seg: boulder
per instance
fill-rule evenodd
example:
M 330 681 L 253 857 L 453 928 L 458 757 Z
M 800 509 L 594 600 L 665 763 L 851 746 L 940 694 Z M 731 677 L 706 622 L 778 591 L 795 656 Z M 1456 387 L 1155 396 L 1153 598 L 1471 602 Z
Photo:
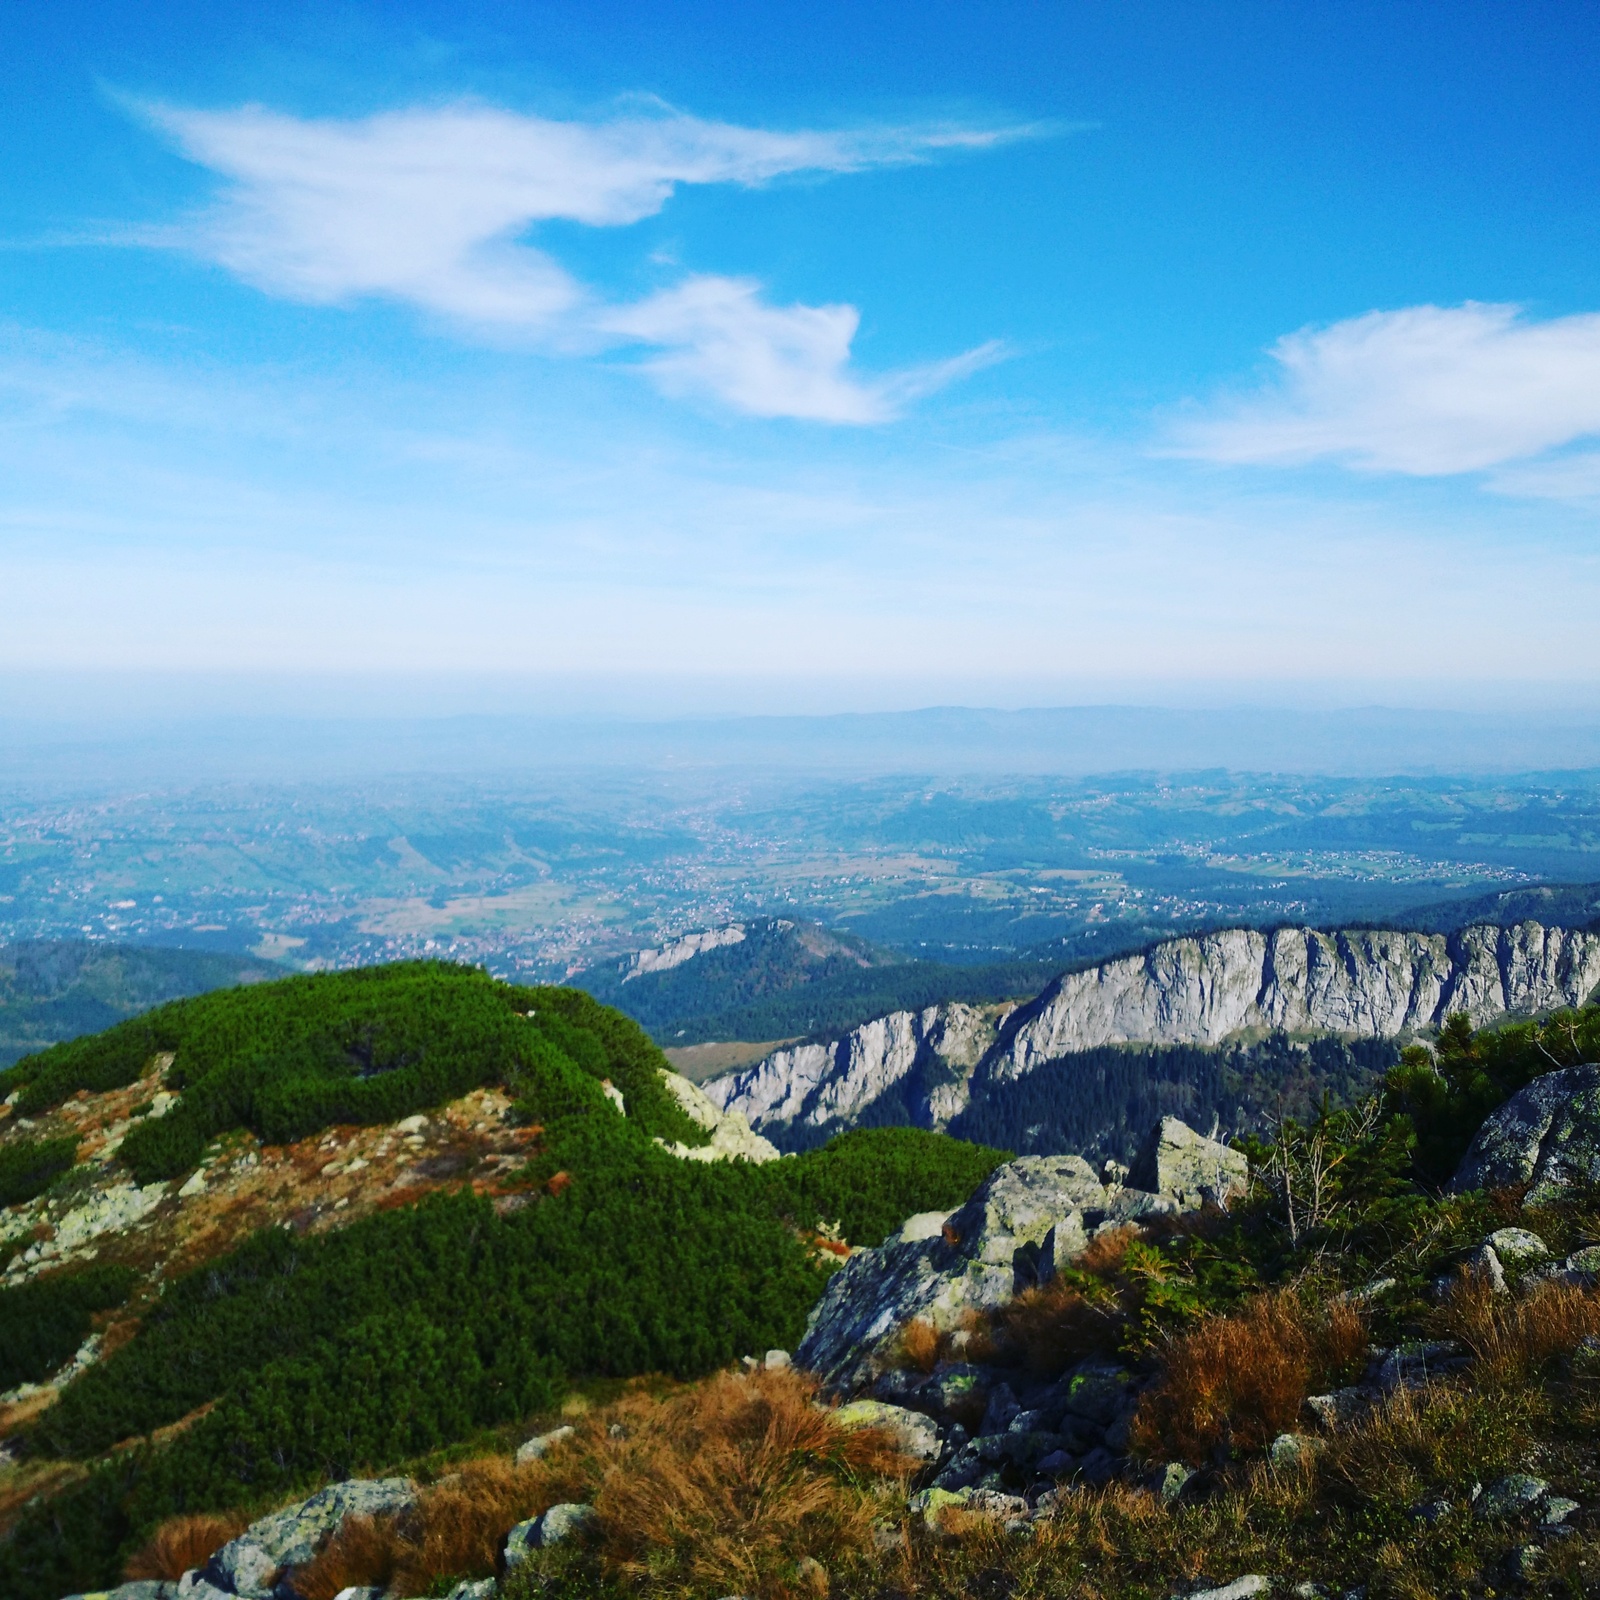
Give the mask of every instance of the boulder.
M 350 1515 L 389 1516 L 414 1504 L 417 1486 L 409 1479 L 393 1478 L 381 1480 L 351 1480 L 327 1487 L 304 1501 L 262 1518 L 213 1554 L 203 1571 L 203 1580 L 216 1588 L 247 1600 L 271 1600 L 281 1571 L 311 1561 L 323 1541 Z
M 1457 1192 L 1527 1185 L 1526 1202 L 1536 1205 L 1551 1202 L 1574 1184 L 1600 1181 L 1600 1066 L 1581 1065 L 1538 1076 L 1484 1121 L 1455 1174 L 1453 1185 Z
M 1547 1259 L 1551 1253 L 1541 1237 L 1528 1230 L 1514 1227 L 1505 1227 L 1491 1234 L 1483 1243 L 1493 1249 L 1503 1266 L 1514 1269 L 1524 1268 L 1535 1262 Z
M 534 1548 L 549 1548 L 561 1543 L 576 1539 L 587 1539 L 600 1531 L 599 1515 L 592 1505 L 580 1503 L 559 1503 L 550 1507 L 533 1521 L 530 1537 Z
M 1195 1476 L 1194 1470 L 1182 1462 L 1167 1462 L 1156 1467 L 1148 1480 L 1151 1490 L 1163 1504 L 1170 1505 L 1179 1498 L 1188 1484 Z
M 575 1429 L 570 1425 L 563 1425 L 547 1432 L 530 1438 L 517 1449 L 514 1459 L 517 1466 L 524 1466 L 540 1459 L 553 1447 L 574 1435 Z
M 1485 1490 L 1476 1500 L 1475 1511 L 1480 1517 L 1495 1519 L 1513 1518 L 1530 1511 L 1544 1499 L 1549 1491 L 1549 1485 L 1543 1480 L 1525 1473 L 1513 1473 L 1502 1478 Z
M 997 1168 L 963 1207 L 941 1219 L 935 1231 L 932 1213 L 915 1218 L 878 1248 L 857 1250 L 830 1280 L 812 1314 L 795 1358 L 798 1364 L 820 1375 L 829 1389 L 849 1392 L 864 1387 L 884 1364 L 899 1330 L 914 1318 L 923 1318 L 940 1330 L 954 1328 L 966 1312 L 993 1310 L 1022 1290 L 1046 1283 L 1085 1249 L 1096 1231 L 1178 1211 L 1183 1203 L 1175 1196 L 1107 1186 L 1081 1156 L 1027 1156 Z M 1196 1135 L 1174 1119 L 1166 1119 L 1167 1145 L 1197 1153 L 1185 1172 L 1201 1172 L 1217 1182 L 1245 1170 L 1243 1156 Z
M 1129 1186 L 1171 1198 L 1186 1207 L 1197 1207 L 1207 1198 L 1223 1205 L 1231 1196 L 1247 1191 L 1249 1183 L 1248 1160 L 1243 1153 L 1199 1134 L 1175 1117 L 1164 1117 L 1147 1137 L 1129 1173 Z
M 1250 1574 L 1240 1577 L 1225 1585 L 1193 1592 L 1187 1596 L 1185 1600 L 1250 1600 L 1250 1597 L 1269 1593 L 1272 1587 L 1272 1579 L 1263 1575 Z
M 875 1400 L 857 1400 L 841 1406 L 830 1413 L 835 1425 L 848 1431 L 879 1429 L 889 1435 L 903 1452 L 923 1461 L 937 1461 L 942 1449 L 940 1430 L 932 1419 L 922 1413 Z

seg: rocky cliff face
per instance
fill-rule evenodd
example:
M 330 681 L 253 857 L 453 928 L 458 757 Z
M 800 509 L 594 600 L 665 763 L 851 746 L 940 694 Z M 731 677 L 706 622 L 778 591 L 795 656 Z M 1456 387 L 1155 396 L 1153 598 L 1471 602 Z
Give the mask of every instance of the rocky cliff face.
M 1449 935 L 1383 931 L 1233 930 L 1163 942 L 1142 953 L 1062 976 L 1034 1000 L 1007 1015 L 953 1004 L 877 1019 L 836 1042 L 781 1050 L 752 1067 L 704 1085 L 709 1097 L 724 1110 L 742 1112 L 758 1130 L 846 1125 L 886 1092 L 900 1094 L 916 1122 L 941 1128 L 967 1104 L 970 1085 L 1019 1078 L 1047 1062 L 1101 1045 L 1125 1043 L 1216 1045 L 1250 1027 L 1387 1038 L 1434 1029 L 1446 1016 L 1463 1011 L 1477 1027 L 1501 1015 L 1580 1005 L 1600 983 L 1600 934 L 1549 927 L 1531 921 L 1507 928 L 1479 925 Z
M 837 1041 L 780 1049 L 752 1067 L 704 1083 L 704 1094 L 723 1111 L 742 1113 L 753 1127 L 821 1129 L 847 1124 L 881 1097 L 896 1090 L 921 1114 L 915 1118 L 925 1126 L 942 1126 L 967 1103 L 967 1080 L 997 1038 L 997 1022 L 1010 1013 L 1008 1008 L 978 1008 L 953 1001 L 916 1012 L 902 1011 L 864 1024 Z

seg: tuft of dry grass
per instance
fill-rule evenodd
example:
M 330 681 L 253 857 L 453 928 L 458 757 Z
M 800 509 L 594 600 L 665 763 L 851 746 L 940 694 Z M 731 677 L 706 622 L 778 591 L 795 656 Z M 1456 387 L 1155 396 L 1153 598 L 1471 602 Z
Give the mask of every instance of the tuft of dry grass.
M 873 1482 L 889 1478 L 902 1490 L 916 1464 L 879 1431 L 842 1431 L 815 1401 L 815 1385 L 788 1371 L 713 1378 L 700 1387 L 651 1406 L 637 1406 L 622 1420 L 623 1438 L 605 1437 L 595 1503 L 604 1530 L 603 1559 L 620 1576 L 711 1593 L 737 1592 L 774 1599 L 815 1589 L 795 1576 L 798 1562 L 820 1550 L 842 1558 L 871 1549 L 873 1521 L 883 1512 Z
M 1133 1447 L 1148 1458 L 1181 1458 L 1197 1466 L 1231 1450 L 1256 1451 L 1296 1425 L 1313 1384 L 1337 1377 L 1365 1353 L 1367 1329 L 1360 1311 L 1344 1301 L 1313 1309 L 1291 1290 L 1256 1295 L 1239 1314 L 1210 1316 L 1166 1345 L 1162 1382 L 1142 1400 L 1133 1425 Z
M 572 1438 L 524 1468 L 500 1456 L 471 1461 L 424 1491 L 414 1509 L 389 1523 L 353 1518 L 294 1579 L 305 1600 L 331 1600 L 347 1585 L 378 1585 L 400 1594 L 425 1594 L 440 1577 L 492 1575 L 511 1527 L 559 1502 L 594 1503 L 602 1525 L 601 1561 L 614 1576 L 651 1579 L 655 1591 L 741 1592 L 765 1600 L 817 1600 L 818 1581 L 806 1558 L 860 1555 L 872 1548 L 872 1524 L 884 1509 L 874 1488 L 884 1478 L 903 1486 L 917 1465 L 878 1430 L 841 1430 L 816 1400 L 815 1384 L 793 1371 L 722 1375 L 660 1399 L 639 1392 L 585 1415 Z
M 129 1581 L 152 1580 L 178 1580 L 186 1571 L 203 1566 L 213 1553 L 244 1530 L 248 1521 L 241 1516 L 217 1514 L 175 1516 L 161 1524 L 146 1544 L 129 1557 L 124 1566 L 124 1577 Z
M 915 1317 L 900 1332 L 896 1354 L 898 1358 L 895 1364 L 928 1373 L 932 1372 L 941 1355 L 941 1341 L 939 1332 L 927 1318 Z
M 1561 1283 L 1542 1283 L 1523 1299 L 1495 1294 L 1486 1280 L 1466 1272 L 1460 1275 L 1439 1308 L 1436 1325 L 1445 1336 L 1459 1340 L 1475 1357 L 1474 1376 L 1477 1383 L 1521 1383 L 1538 1373 L 1557 1357 L 1571 1353 L 1585 1337 L 1600 1335 L 1600 1293 Z

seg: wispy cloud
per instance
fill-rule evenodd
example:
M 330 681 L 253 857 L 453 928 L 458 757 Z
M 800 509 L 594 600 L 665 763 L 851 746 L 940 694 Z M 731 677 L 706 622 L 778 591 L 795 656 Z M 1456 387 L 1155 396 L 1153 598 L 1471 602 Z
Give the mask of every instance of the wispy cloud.
M 1256 397 L 1224 403 L 1178 427 L 1175 446 L 1180 454 L 1221 462 L 1283 466 L 1331 459 L 1361 470 L 1431 476 L 1481 471 L 1528 459 L 1600 432 L 1600 314 L 1586 314 L 1534 321 L 1515 306 L 1469 303 L 1456 307 L 1421 306 L 1370 314 L 1282 337 L 1269 352 L 1279 369 L 1277 381 Z
M 779 132 L 703 120 L 667 109 L 593 122 L 564 121 L 468 106 L 386 113 L 355 121 L 303 120 L 254 106 L 225 112 L 146 107 L 146 114 L 188 158 L 228 180 L 214 206 L 183 224 L 143 234 L 144 241 L 193 249 L 268 293 L 333 305 L 372 295 L 402 301 L 470 328 L 513 331 L 551 348 L 572 351 L 643 347 L 643 367 L 668 391 L 698 390 L 751 413 L 857 424 L 884 421 L 918 388 L 915 374 L 866 380 L 849 369 L 859 314 L 851 305 L 771 305 L 754 281 L 698 274 L 633 304 L 609 304 L 526 235 L 543 223 L 565 221 L 595 227 L 623 227 L 660 212 L 680 185 L 758 185 L 799 173 L 841 174 L 931 159 L 946 151 L 983 149 L 1045 129 L 948 127 Z M 939 368 L 952 378 L 982 362 L 960 358 Z

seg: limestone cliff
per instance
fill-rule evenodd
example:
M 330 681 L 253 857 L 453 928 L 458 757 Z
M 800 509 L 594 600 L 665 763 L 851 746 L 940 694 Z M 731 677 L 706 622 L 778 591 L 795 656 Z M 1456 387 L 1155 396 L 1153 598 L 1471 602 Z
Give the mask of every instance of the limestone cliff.
M 833 1042 L 788 1048 L 703 1086 L 721 1110 L 743 1113 L 755 1129 L 824 1129 L 848 1124 L 891 1091 L 903 1100 L 914 1121 L 941 1128 L 966 1105 L 971 1085 L 1019 1078 L 1049 1061 L 1103 1045 L 1125 1043 L 1217 1045 L 1249 1028 L 1387 1038 L 1428 1031 L 1457 1011 L 1479 1026 L 1507 1013 L 1526 1014 L 1583 1003 L 1600 982 L 1600 934 L 1527 922 L 1512 927 L 1472 926 L 1450 935 L 1378 930 L 1325 933 L 1303 928 L 1270 932 L 1236 929 L 1162 942 L 1147 951 L 1059 977 L 1039 997 L 1009 1013 L 951 1004 L 880 1018 Z

